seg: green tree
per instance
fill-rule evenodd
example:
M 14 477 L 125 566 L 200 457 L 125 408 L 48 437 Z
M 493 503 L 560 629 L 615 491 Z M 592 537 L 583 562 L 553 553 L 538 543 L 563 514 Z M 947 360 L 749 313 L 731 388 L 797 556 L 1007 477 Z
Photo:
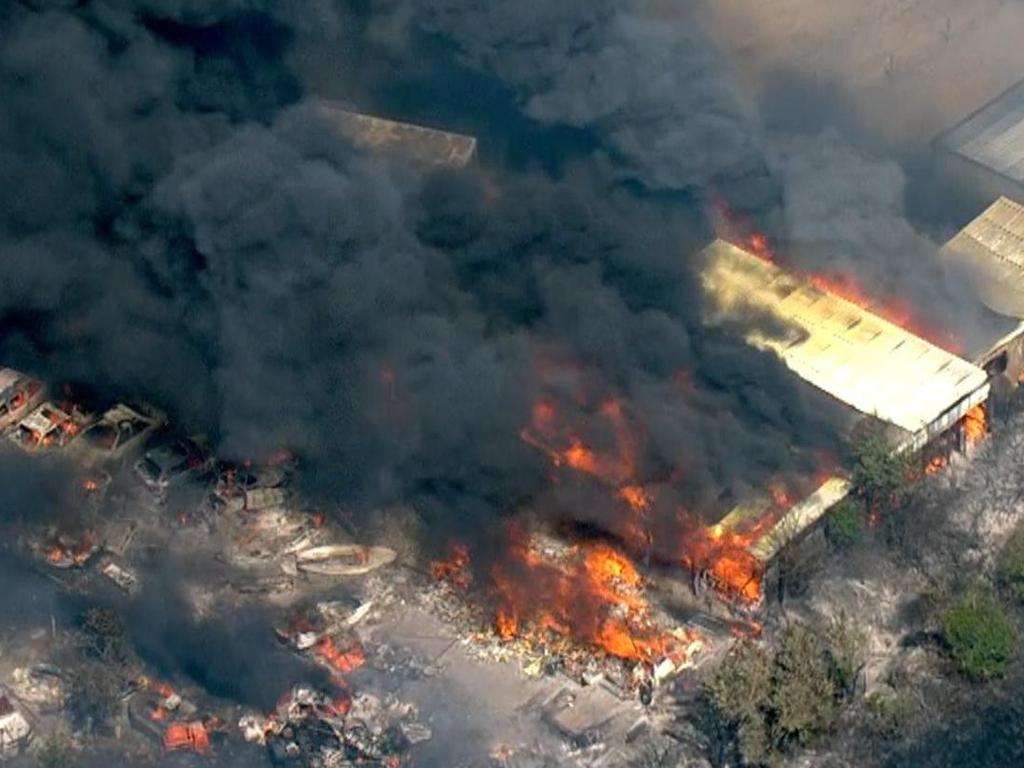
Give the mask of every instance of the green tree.
M 856 441 L 851 448 L 855 462 L 853 474 L 853 482 L 870 509 L 874 510 L 897 505 L 902 501 L 905 491 L 913 476 L 913 457 L 905 453 L 894 453 L 892 448 L 882 436 L 873 435 Z
M 985 680 L 1002 676 L 1016 652 L 1018 639 L 1015 628 L 995 594 L 989 589 L 982 586 L 974 586 L 943 614 L 942 628 L 944 637 L 961 672 L 974 680 Z
M 863 539 L 866 520 L 862 506 L 854 500 L 847 498 L 835 505 L 829 512 L 825 519 L 824 528 L 826 538 L 831 546 L 840 551 L 850 549 Z
M 768 759 L 772 751 L 768 730 L 773 704 L 773 661 L 769 654 L 751 642 L 743 642 L 723 661 L 708 684 L 708 692 L 715 706 L 723 718 L 735 731 L 740 750 L 746 759 L 753 763 L 761 763 Z
M 775 658 L 774 685 L 774 703 L 775 715 L 772 728 L 775 743 L 781 746 L 791 741 L 802 744 L 812 736 L 828 729 L 835 720 L 837 713 L 837 689 L 831 673 L 825 647 L 818 635 L 803 625 L 794 625 L 783 636 Z
M 836 720 L 841 699 L 841 690 L 836 673 L 835 653 L 829 646 L 827 638 L 802 625 L 793 625 L 782 634 L 774 652 L 769 652 L 749 642 L 741 644 L 723 661 L 706 684 L 706 691 L 720 719 L 729 728 L 736 746 L 746 762 L 755 765 L 771 764 L 779 756 L 830 728 Z
M 1016 529 L 1005 543 L 997 556 L 995 573 L 998 586 L 1010 597 L 1015 601 L 1024 602 L 1024 524 Z

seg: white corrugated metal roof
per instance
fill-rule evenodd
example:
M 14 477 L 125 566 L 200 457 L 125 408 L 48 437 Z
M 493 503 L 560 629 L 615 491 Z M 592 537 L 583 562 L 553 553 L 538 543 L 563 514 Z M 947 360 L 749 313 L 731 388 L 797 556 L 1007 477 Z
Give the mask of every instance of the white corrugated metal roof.
M 949 241 L 942 249 L 942 255 L 948 262 L 957 266 L 974 286 L 980 299 L 992 310 L 1006 316 L 1024 319 L 1024 206 L 1005 197 L 1001 197 Z
M 1019 183 L 1024 183 L 1024 82 L 1023 80 L 950 131 L 942 139 L 942 143 L 951 151 Z
M 837 296 L 809 284 L 773 264 L 722 240 L 716 240 L 704 250 L 703 275 L 709 323 L 743 323 L 748 343 L 774 351 L 788 367 L 805 380 L 853 408 L 915 434 L 926 429 L 955 404 L 987 387 L 987 375 L 982 369 Z
M 377 150 L 392 150 L 401 152 L 418 162 L 455 167 L 464 167 L 474 158 L 477 142 L 475 137 L 377 117 L 351 111 L 326 101 L 319 101 L 318 106 L 321 113 L 343 134 L 357 146 Z

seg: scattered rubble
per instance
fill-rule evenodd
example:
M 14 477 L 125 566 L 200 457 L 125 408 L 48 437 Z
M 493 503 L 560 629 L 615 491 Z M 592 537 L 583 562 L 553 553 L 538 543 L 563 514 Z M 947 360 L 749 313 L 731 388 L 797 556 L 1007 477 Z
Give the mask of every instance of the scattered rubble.
M 0 760 L 6 760 L 19 756 L 32 740 L 33 730 L 28 721 L 7 696 L 0 694 Z
M 297 686 L 279 704 L 275 711 L 266 717 L 254 714 L 243 716 L 239 722 L 239 729 L 247 741 L 265 746 L 274 765 L 298 765 L 316 768 L 330 768 L 353 765 L 398 766 L 411 745 L 431 739 L 431 730 L 415 720 L 416 710 L 412 705 L 391 698 L 384 700 L 369 694 L 337 698 L 305 686 Z
M 139 582 L 137 575 L 132 571 L 119 565 L 111 560 L 109 560 L 99 567 L 99 571 L 123 591 L 131 596 L 138 590 Z
M 19 667 L 14 670 L 8 684 L 11 691 L 21 700 L 32 706 L 39 712 L 46 713 L 59 711 L 67 702 L 70 687 L 68 677 L 61 669 L 49 664 L 38 664 L 30 667 Z

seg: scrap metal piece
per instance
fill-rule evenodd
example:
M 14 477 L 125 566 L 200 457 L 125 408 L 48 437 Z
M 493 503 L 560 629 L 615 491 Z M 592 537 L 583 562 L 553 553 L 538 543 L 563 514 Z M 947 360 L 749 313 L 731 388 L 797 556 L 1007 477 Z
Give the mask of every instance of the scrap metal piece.
M 331 545 L 316 547 L 296 553 L 296 567 L 301 571 L 314 574 L 334 576 L 348 576 L 363 575 L 393 562 L 398 554 L 390 548 L 377 546 L 350 545 Z

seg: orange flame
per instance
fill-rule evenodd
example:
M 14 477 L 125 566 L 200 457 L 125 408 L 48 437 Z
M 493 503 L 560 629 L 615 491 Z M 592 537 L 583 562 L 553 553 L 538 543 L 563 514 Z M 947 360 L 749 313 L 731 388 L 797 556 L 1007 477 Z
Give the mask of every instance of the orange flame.
M 163 740 L 165 750 L 169 752 L 184 750 L 190 750 L 200 754 L 208 754 L 211 746 L 208 732 L 203 722 L 193 722 L 188 724 L 178 723 L 172 724 L 165 730 Z
M 783 265 L 786 270 L 806 280 L 819 289 L 850 302 L 938 346 L 956 354 L 962 353 L 962 343 L 947 329 L 932 328 L 922 320 L 921 313 L 916 311 L 903 300 L 893 296 L 870 296 L 852 275 L 838 276 L 812 272 L 799 272 L 790 265 Z M 751 222 L 733 210 L 724 201 L 718 200 L 713 205 L 716 229 L 719 237 L 732 243 L 767 262 L 778 265 L 780 261 L 767 235 L 754 229 Z
M 976 445 L 984 439 L 988 431 L 987 416 L 984 404 L 979 404 L 971 409 L 965 416 L 963 420 L 964 436 L 966 445 L 969 447 Z
M 506 560 L 495 565 L 491 571 L 491 587 L 498 605 L 495 620 L 495 632 L 503 639 L 510 640 L 532 630 L 573 637 L 619 658 L 630 660 L 651 660 L 672 646 L 672 638 L 655 627 L 642 592 L 642 580 L 632 561 L 610 545 L 602 543 L 581 545 L 571 549 L 563 561 L 556 562 L 542 557 L 531 547 L 518 527 L 508 527 L 509 541 Z
M 469 570 L 470 561 L 468 548 L 464 544 L 454 543 L 449 546 L 449 555 L 446 559 L 431 562 L 431 573 L 433 578 L 438 581 L 449 581 L 456 586 L 462 589 L 467 589 L 471 581 L 471 574 Z
M 330 636 L 325 635 L 316 646 L 315 655 L 335 671 L 343 675 L 348 674 L 362 666 L 365 662 L 365 655 L 362 648 L 357 645 L 343 651 L 337 648 Z

